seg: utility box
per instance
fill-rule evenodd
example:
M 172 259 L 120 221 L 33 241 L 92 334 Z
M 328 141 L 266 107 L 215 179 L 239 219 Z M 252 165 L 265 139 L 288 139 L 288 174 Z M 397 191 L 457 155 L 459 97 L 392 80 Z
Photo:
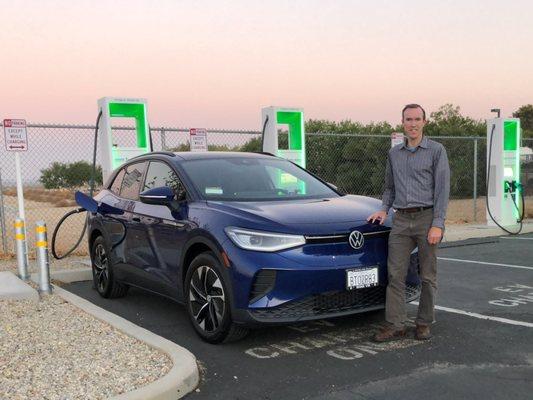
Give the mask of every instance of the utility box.
M 98 146 L 103 173 L 103 181 L 105 182 L 114 170 L 128 160 L 136 156 L 151 152 L 150 135 L 147 114 L 147 103 L 146 99 L 104 97 L 98 100 L 98 107 L 102 114 L 99 121 Z M 129 130 L 121 132 L 121 134 L 135 136 L 130 145 L 126 146 L 119 146 L 112 130 L 112 118 L 130 118 L 134 119 L 135 126 L 133 131 Z
M 518 224 L 522 213 L 520 174 L 520 145 L 521 139 L 520 120 L 516 118 L 496 118 L 487 120 L 487 194 L 488 198 L 487 225 L 496 226 L 493 217 L 500 226 L 511 227 Z

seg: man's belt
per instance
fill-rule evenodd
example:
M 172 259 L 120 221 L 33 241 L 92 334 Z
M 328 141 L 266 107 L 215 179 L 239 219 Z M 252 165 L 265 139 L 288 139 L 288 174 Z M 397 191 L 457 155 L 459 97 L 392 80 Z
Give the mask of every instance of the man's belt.
M 418 212 L 433 208 L 433 206 L 425 206 L 423 207 L 401 208 L 395 210 L 402 213 L 411 213 Z

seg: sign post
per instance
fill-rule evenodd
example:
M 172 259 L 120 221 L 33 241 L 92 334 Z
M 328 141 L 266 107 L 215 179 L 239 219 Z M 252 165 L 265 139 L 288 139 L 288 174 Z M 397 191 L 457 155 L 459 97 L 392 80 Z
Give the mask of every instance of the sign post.
M 26 121 L 22 119 L 5 119 L 3 122 L 4 129 L 6 150 L 9 152 L 15 152 L 16 180 L 19 217 L 22 221 L 22 227 L 23 231 L 22 235 L 26 236 L 26 229 L 24 223 L 25 219 L 24 204 L 20 158 L 19 153 L 27 151 L 28 145 L 26 125 Z M 24 268 L 27 272 L 28 258 L 27 245 L 25 242 L 24 247 L 25 251 L 24 260 L 25 264 Z

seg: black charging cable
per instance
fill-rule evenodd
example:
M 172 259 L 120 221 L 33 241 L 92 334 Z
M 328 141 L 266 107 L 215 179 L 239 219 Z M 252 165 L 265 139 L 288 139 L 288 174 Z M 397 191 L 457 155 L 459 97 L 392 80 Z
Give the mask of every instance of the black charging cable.
M 87 229 L 88 221 L 88 215 L 86 216 L 82 232 L 75 245 L 64 254 L 60 256 L 57 254 L 56 247 L 57 235 L 61 226 L 70 216 L 86 211 L 84 208 L 78 208 L 67 213 L 60 219 L 53 232 L 51 244 L 51 252 L 53 257 L 58 260 L 64 259 L 77 249 L 84 237 Z M 96 161 L 97 147 L 99 124 L 102 114 L 102 110 L 100 110 L 97 118 L 94 136 L 93 155 L 93 160 L 90 181 L 90 195 L 92 198 L 94 190 L 96 171 Z
M 84 237 L 88 226 L 88 213 L 86 216 L 82 232 L 75 245 L 63 255 L 59 256 L 56 251 L 57 235 L 62 224 L 71 216 L 82 212 L 86 212 L 87 210 L 83 208 L 78 208 L 67 213 L 61 218 L 53 231 L 51 245 L 51 252 L 54 258 L 60 260 L 65 258 L 71 254 L 74 250 L 78 248 Z M 102 114 L 102 110 L 100 110 L 96 122 L 94 137 L 92 170 L 90 180 L 90 190 L 89 188 L 90 197 L 93 197 L 95 185 L 96 173 L 96 162 L 99 124 Z M 112 245 L 111 252 L 125 240 L 127 228 L 123 220 L 106 215 L 106 217 L 121 224 L 123 229 L 123 235 L 117 242 Z M 151 128 L 149 126 L 150 150 L 153 151 L 153 145 Z
M 264 140 L 266 127 L 269 120 L 269 116 L 267 114 L 263 125 L 261 140 L 261 149 L 260 151 L 262 152 L 264 148 Z

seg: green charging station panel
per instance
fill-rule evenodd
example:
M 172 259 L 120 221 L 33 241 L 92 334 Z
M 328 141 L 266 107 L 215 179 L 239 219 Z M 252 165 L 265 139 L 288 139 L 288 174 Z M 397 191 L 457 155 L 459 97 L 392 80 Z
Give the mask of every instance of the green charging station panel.
M 101 160 L 104 181 L 108 178 L 113 171 L 125 162 L 133 157 L 147 153 L 151 151 L 150 137 L 147 114 L 147 101 L 143 99 L 121 98 L 105 97 L 98 100 L 99 109 L 102 113 L 99 125 L 99 152 Z M 113 118 L 130 118 L 135 121 L 134 138 L 125 140 L 118 141 L 114 135 L 132 135 L 132 130 L 127 130 L 113 131 L 111 122 Z M 128 146 L 120 146 L 115 143 L 120 142 L 127 142 Z
M 279 157 L 287 159 L 304 168 L 306 167 L 305 132 L 303 110 L 295 108 L 267 107 L 262 109 L 263 143 L 262 151 L 277 155 Z M 296 192 L 302 194 L 306 193 L 305 183 L 299 180 L 291 174 L 280 172 L 277 178 L 277 184 L 279 188 L 291 192 Z M 283 149 L 279 142 L 280 130 L 277 128 L 286 128 L 287 132 L 287 147 Z

